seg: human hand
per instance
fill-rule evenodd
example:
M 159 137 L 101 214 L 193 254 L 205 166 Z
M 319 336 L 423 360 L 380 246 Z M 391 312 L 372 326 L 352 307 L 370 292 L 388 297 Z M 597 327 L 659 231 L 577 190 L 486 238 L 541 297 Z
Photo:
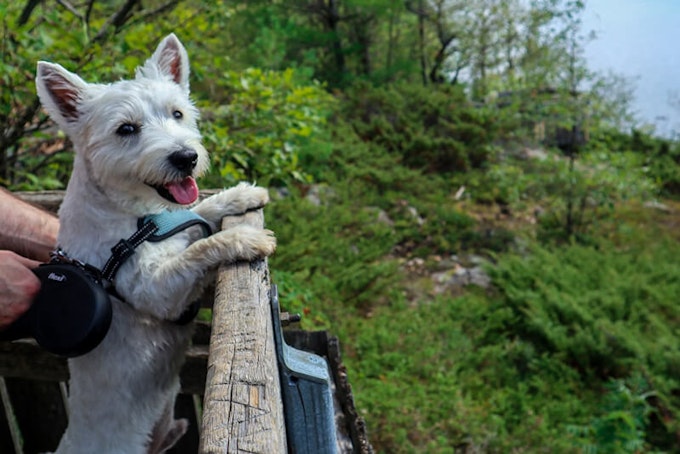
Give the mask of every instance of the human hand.
M 39 279 L 30 269 L 37 267 L 40 263 L 36 261 L 25 258 L 13 252 L 5 250 L 0 250 L 0 330 L 7 327 L 24 313 L 30 306 L 40 289 L 41 285 Z

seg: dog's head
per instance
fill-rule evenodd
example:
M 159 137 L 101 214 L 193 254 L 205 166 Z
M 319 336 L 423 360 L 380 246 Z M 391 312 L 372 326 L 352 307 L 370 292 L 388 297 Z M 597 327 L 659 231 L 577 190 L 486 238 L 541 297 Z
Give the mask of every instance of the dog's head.
M 166 207 L 191 204 L 198 198 L 198 189 L 194 179 L 207 169 L 209 160 L 197 127 L 198 112 L 189 97 L 189 65 L 186 51 L 175 35 L 171 34 L 162 41 L 152 56 L 136 72 L 135 78 L 108 84 L 90 84 L 59 65 L 45 62 L 38 62 L 36 82 L 38 94 L 43 105 L 53 120 L 63 129 L 73 142 L 76 150 L 75 172 L 82 173 L 94 187 L 120 206 L 139 215 L 160 211 Z

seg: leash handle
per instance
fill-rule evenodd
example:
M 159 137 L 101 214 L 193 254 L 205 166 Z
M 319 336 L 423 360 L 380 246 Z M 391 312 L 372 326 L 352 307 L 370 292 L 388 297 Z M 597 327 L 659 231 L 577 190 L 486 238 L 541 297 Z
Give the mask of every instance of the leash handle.
M 78 264 L 65 262 L 44 264 L 32 270 L 41 281 L 41 289 L 28 311 L 5 330 L 0 333 L 0 340 L 9 341 L 24 338 L 34 338 L 41 347 L 50 352 L 59 356 L 72 357 L 83 355 L 97 347 L 104 338 L 112 322 L 112 311 L 111 302 L 107 293 L 94 276 Z

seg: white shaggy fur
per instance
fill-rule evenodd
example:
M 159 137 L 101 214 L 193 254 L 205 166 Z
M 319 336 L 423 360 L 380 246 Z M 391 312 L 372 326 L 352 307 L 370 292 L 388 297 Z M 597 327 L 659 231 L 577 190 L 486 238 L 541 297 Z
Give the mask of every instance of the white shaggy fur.
M 144 242 L 120 269 L 115 279 L 115 287 L 126 303 L 113 298 L 113 320 L 110 330 L 102 343 L 89 354 L 69 360 L 69 424 L 57 450 L 59 454 L 135 454 L 164 452 L 186 431 L 186 421 L 173 421 L 172 411 L 179 384 L 178 375 L 191 334 L 191 325 L 181 326 L 173 323 L 200 294 L 208 273 L 220 263 L 253 259 L 271 254 L 276 247 L 272 232 L 244 226 L 217 232 L 222 217 L 265 205 L 269 196 L 265 189 L 242 183 L 205 200 L 192 208 L 210 223 L 216 233 L 204 240 L 195 226 L 157 243 Z M 185 180 L 194 188 L 193 178 L 206 170 L 209 161 L 196 125 L 198 112 L 189 99 L 189 66 L 185 49 L 173 34 L 163 40 L 151 58 L 137 70 L 135 79 L 108 84 L 90 84 L 56 64 L 39 62 L 36 81 L 39 97 L 46 110 L 72 140 L 76 151 L 73 171 L 60 212 L 61 226 L 58 243 L 70 257 L 102 269 L 116 243 L 136 232 L 138 218 L 179 206 L 154 188 Z M 193 150 L 197 155 L 193 167 L 181 169 L 172 162 L 171 155 L 180 150 Z M 136 130 L 121 132 L 121 125 L 132 125 Z

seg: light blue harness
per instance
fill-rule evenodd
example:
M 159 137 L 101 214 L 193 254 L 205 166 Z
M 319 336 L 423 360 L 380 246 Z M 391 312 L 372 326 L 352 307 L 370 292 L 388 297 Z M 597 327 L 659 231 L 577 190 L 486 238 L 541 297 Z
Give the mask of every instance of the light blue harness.
M 146 216 L 138 221 L 138 228 L 142 229 L 144 225 L 150 222 L 157 226 L 157 230 L 149 237 L 145 240 L 152 242 L 157 242 L 165 239 L 193 225 L 200 225 L 203 229 L 204 237 L 210 236 L 213 232 L 206 220 L 191 210 L 180 210 L 170 211 L 166 210 L 160 213 Z

